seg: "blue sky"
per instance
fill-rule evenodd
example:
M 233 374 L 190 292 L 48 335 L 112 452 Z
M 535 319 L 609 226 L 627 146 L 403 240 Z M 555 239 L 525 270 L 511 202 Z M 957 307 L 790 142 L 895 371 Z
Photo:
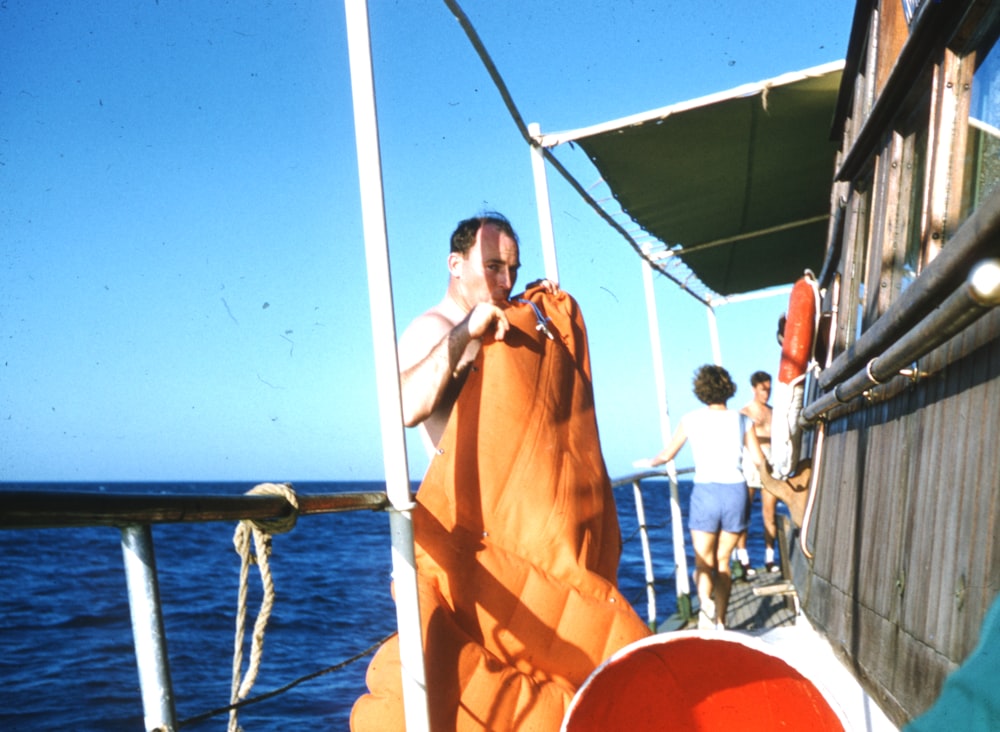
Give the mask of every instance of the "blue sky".
M 5 0 L 0 15 L 0 480 L 369 480 L 383 476 L 343 5 L 336 2 L 57 2 Z M 601 122 L 844 58 L 853 2 L 604 1 L 532 3 L 467 0 L 461 6 L 478 29 L 525 119 L 551 132 Z M 446 283 L 447 238 L 458 220 L 488 208 L 506 213 L 522 236 L 523 285 L 543 272 L 529 153 L 471 46 L 443 2 L 371 2 L 370 16 L 397 330 L 440 298 Z M 551 169 L 549 179 L 562 286 L 580 302 L 589 330 L 598 418 L 606 462 L 613 476 L 628 472 L 633 459 L 658 451 L 660 440 L 639 260 Z M 689 378 L 697 366 L 712 359 L 703 307 L 658 277 L 657 293 L 672 416 L 694 407 Z M 786 302 L 778 298 L 718 309 L 723 361 L 740 384 L 732 407 L 750 399 L 749 374 L 760 368 L 776 372 L 779 354 L 773 331 Z M 581 153 L 565 150 L 558 155 L 586 186 L 598 178 Z M 418 479 L 427 465 L 419 440 L 408 434 L 410 475 Z

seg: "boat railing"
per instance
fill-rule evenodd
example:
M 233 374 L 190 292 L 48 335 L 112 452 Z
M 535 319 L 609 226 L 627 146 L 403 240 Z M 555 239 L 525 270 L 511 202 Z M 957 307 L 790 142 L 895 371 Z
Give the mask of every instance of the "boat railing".
M 17 490 L 0 493 L 0 529 L 50 529 L 104 526 L 119 528 L 146 731 L 171 732 L 178 730 L 152 532 L 153 524 L 180 524 L 204 522 L 253 522 L 261 526 L 310 515 L 367 510 L 374 511 L 390 510 L 391 505 L 385 491 L 295 495 L 295 506 L 281 494 L 250 494 L 234 495 L 186 494 L 100 493 L 89 491 L 39 491 Z M 613 489 L 632 488 L 644 568 L 648 624 L 657 631 L 657 604 L 653 558 L 644 498 L 650 480 L 670 480 L 671 513 L 678 616 L 682 623 L 691 617 L 690 594 L 687 579 L 685 551 L 675 476 L 664 470 L 646 470 L 612 480 Z M 681 469 L 677 473 L 689 473 L 694 469 Z
M 285 497 L 277 494 L 229 495 L 198 495 L 136 494 L 48 491 L 5 491 L 0 498 L 0 529 L 57 528 L 111 526 L 120 528 L 125 573 L 146 730 L 153 732 L 171 732 L 178 729 L 163 620 L 151 526 L 155 524 L 233 521 L 251 521 L 263 526 L 301 516 L 363 510 L 385 510 L 391 505 L 385 492 L 359 492 L 295 496 L 296 507 Z
M 687 565 L 676 479 L 677 474 L 693 473 L 693 468 L 685 468 L 671 473 L 666 470 L 649 469 L 612 480 L 612 488 L 617 489 L 632 486 L 633 496 L 644 567 L 644 573 L 647 602 L 647 623 L 654 632 L 658 629 L 658 614 L 655 584 L 656 579 L 653 567 L 652 552 L 649 535 L 649 525 L 646 518 L 642 481 L 648 479 L 670 479 L 671 524 L 672 528 L 675 574 L 675 588 L 678 619 L 684 623 L 692 617 L 691 610 L 690 589 L 687 579 Z
M 830 391 L 812 402 L 803 409 L 800 421 L 807 425 L 819 419 L 823 414 L 865 393 L 875 386 L 886 382 L 901 373 L 916 377 L 916 372 L 911 368 L 916 361 L 962 331 L 1000 303 L 1000 260 L 988 259 L 980 262 L 971 270 L 966 281 L 947 298 L 942 304 L 878 356 L 871 359 L 862 370 L 837 385 Z
M 281 495 L 195 495 L 145 494 L 45 491 L 4 491 L 0 514 L 0 529 L 25 528 L 61 528 L 91 526 L 107 526 L 122 527 L 138 524 L 177 523 L 254 520 L 259 521 L 287 519 L 295 510 Z M 385 510 L 389 505 L 385 492 L 352 492 L 328 494 L 297 495 L 298 516 L 360 510 Z

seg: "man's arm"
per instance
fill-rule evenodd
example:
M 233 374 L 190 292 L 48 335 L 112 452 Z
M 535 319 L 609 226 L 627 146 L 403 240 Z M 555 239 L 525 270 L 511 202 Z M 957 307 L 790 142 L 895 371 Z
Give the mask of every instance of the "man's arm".
M 766 472 L 769 468 L 766 457 L 762 450 L 760 442 L 755 429 L 748 429 L 745 435 L 745 446 L 748 450 L 752 461 L 760 472 Z
M 429 313 L 421 316 L 410 325 L 401 337 L 399 347 L 400 371 L 404 424 L 408 427 L 414 427 L 429 417 L 439 403 L 452 379 L 459 370 L 459 364 L 471 340 L 465 319 L 454 326 L 441 315 L 434 313 Z
M 470 363 L 475 351 L 466 356 L 470 344 L 480 339 L 492 329 L 497 340 L 502 340 L 509 328 L 509 322 L 500 308 L 489 304 L 479 304 L 458 323 L 453 324 L 439 312 L 430 311 L 416 319 L 406 330 L 400 340 L 399 353 L 404 422 L 407 427 L 416 426 L 428 418 L 438 406 L 449 385 Z

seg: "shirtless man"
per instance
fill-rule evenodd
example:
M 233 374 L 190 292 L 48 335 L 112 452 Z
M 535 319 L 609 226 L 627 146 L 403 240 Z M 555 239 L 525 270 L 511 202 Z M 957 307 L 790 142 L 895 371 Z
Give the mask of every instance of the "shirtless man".
M 753 421 L 757 437 L 765 456 L 770 457 L 772 408 L 768 403 L 771 391 L 771 377 L 767 372 L 758 371 L 752 374 L 750 381 L 753 391 L 753 399 L 741 409 L 741 413 L 747 415 Z M 777 499 L 769 490 L 762 490 L 761 474 L 750 461 L 745 460 L 744 464 L 748 487 L 752 490 L 761 489 L 762 514 L 765 543 L 765 567 L 767 572 L 776 572 L 780 569 L 775 562 L 774 549 L 776 534 L 775 512 Z M 742 541 L 745 550 L 745 536 Z
M 503 340 L 510 326 L 503 309 L 514 287 L 520 265 L 518 238 L 508 220 L 499 214 L 491 213 L 461 221 L 451 237 L 451 247 L 447 261 L 449 273 L 448 287 L 442 301 L 415 319 L 402 334 L 398 348 L 404 418 L 407 427 L 420 425 L 429 453 L 436 446 L 442 435 L 469 368 L 479 351 L 484 337 L 491 334 L 498 340 Z M 547 290 L 555 291 L 555 284 L 542 281 Z

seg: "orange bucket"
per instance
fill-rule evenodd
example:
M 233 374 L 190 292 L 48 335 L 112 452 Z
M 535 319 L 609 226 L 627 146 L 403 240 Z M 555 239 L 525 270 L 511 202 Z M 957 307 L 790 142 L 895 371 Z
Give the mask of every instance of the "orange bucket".
M 774 648 L 752 637 L 728 631 L 683 631 L 644 638 L 625 647 L 596 669 L 577 692 L 564 718 L 563 732 L 584 732 L 620 729 L 636 732 L 670 729 L 772 732 L 776 729 L 801 730 L 845 730 L 841 717 L 818 686 L 790 664 L 774 654 Z

